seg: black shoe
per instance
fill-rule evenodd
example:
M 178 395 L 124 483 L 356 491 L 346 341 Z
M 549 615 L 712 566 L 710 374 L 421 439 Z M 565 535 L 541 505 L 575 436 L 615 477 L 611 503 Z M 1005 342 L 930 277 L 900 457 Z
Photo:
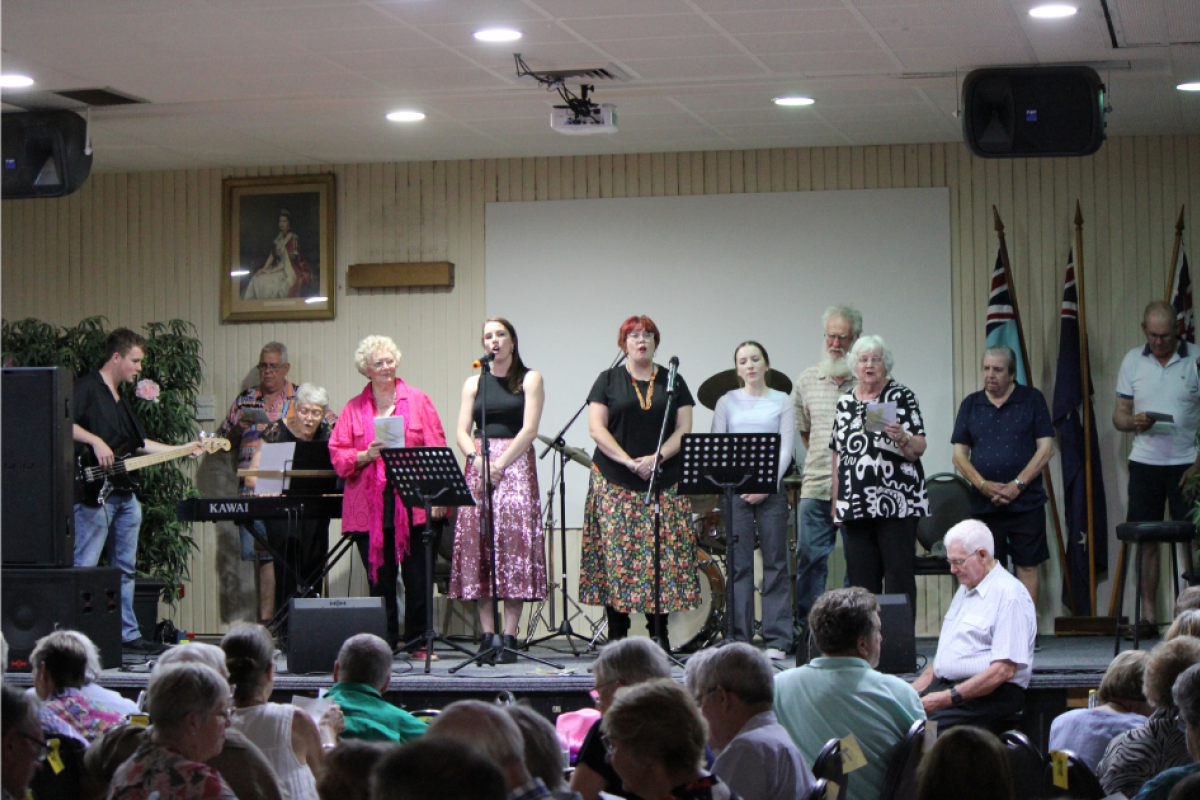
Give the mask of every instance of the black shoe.
M 122 650 L 129 653 L 148 656 L 160 654 L 168 648 L 168 645 L 151 642 L 141 637 L 122 642 Z
M 516 650 L 518 646 L 516 636 L 505 634 L 497 645 L 506 648 L 497 655 L 496 663 L 501 664 L 515 664 L 517 660 Z
M 1137 629 L 1137 638 L 1140 640 L 1153 640 L 1159 638 L 1159 631 L 1156 623 L 1144 619 L 1139 622 Z M 1124 639 L 1131 641 L 1134 639 L 1134 625 L 1129 625 L 1125 627 Z
M 501 645 L 501 641 L 499 636 L 485 632 L 482 635 L 480 646 L 477 652 L 477 656 L 484 656 L 477 662 L 481 665 L 494 665 L 496 661 L 495 649 Z

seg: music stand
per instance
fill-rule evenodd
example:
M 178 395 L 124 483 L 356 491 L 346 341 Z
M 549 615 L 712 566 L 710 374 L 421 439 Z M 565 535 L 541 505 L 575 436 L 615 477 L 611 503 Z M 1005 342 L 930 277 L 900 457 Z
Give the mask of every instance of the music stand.
M 425 513 L 425 523 L 422 535 L 425 551 L 426 627 L 424 632 L 403 644 L 406 649 L 419 641 L 424 643 L 425 657 L 425 674 L 430 673 L 434 642 L 441 642 L 469 656 L 473 655 L 469 650 L 443 636 L 434 628 L 433 613 L 433 530 L 432 509 L 435 501 L 442 507 L 476 505 L 453 454 L 449 447 L 412 447 L 408 448 L 386 448 L 380 451 L 387 480 L 407 508 L 422 507 Z
M 682 438 L 682 476 L 677 490 L 680 495 L 711 494 L 714 486 L 721 490 L 730 516 L 727 527 L 728 543 L 726 555 L 729 574 L 723 637 L 723 643 L 733 642 L 736 586 L 736 554 L 738 538 L 732 519 L 734 489 L 740 494 L 774 494 L 778 492 L 778 467 L 780 459 L 781 435 L 777 433 L 716 433 L 712 434 L 685 434 Z

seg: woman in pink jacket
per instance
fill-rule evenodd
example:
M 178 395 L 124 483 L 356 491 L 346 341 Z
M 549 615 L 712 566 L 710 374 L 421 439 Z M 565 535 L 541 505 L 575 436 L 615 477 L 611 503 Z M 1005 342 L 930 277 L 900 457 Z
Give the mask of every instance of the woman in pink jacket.
M 405 447 L 445 446 L 446 440 L 439 417 L 428 395 L 395 377 L 402 353 L 389 337 L 372 335 L 361 341 L 354 356 L 358 371 L 370 379 L 363 392 L 347 403 L 328 443 L 334 468 L 345 481 L 342 523 L 343 535 L 358 533 L 359 552 L 368 568 L 370 595 L 383 597 L 387 611 L 388 640 L 394 648 L 400 640 L 396 595 L 397 575 L 402 571 L 405 590 L 405 636 L 411 640 L 425 630 L 426 596 L 422 553 L 418 542 L 416 547 L 410 546 L 410 530 L 420 530 L 425 522 L 424 510 L 414 509 L 410 511 L 388 486 L 380 453 L 386 444 L 376 439 L 376 417 L 402 417 Z M 445 508 L 433 508 L 434 519 L 443 519 Z

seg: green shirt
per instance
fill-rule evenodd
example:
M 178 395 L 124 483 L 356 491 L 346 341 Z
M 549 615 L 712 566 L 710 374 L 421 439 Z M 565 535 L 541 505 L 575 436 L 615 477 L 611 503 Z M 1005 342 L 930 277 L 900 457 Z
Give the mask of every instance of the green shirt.
M 377 690 L 366 684 L 342 681 L 334 684 L 324 696 L 340 705 L 347 725 L 339 738 L 402 743 L 421 737 L 425 732 L 427 725 L 416 717 L 384 700 Z

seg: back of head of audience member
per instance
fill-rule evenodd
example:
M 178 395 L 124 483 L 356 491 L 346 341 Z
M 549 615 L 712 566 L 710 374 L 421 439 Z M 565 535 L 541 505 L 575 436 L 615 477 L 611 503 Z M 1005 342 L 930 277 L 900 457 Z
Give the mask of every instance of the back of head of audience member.
M 334 668 L 334 681 L 365 684 L 383 693 L 390 683 L 393 654 L 386 641 L 374 634 L 362 633 L 351 637 L 345 641 L 340 650 Z
M 1196 609 L 1200 609 L 1200 585 L 1196 586 L 1190 586 L 1186 588 L 1179 594 L 1175 603 L 1173 616 L 1177 617 L 1185 611 Z
M 240 622 L 234 624 L 222 640 L 221 649 L 224 653 L 233 695 L 236 702 L 243 703 L 251 699 L 266 680 L 273 664 L 275 648 L 270 635 L 262 625 L 246 622 Z
M 878 633 L 880 624 L 878 600 L 874 594 L 860 587 L 851 587 L 827 591 L 816 600 L 809 615 L 809 627 L 822 654 L 828 657 L 860 657 L 860 640 L 869 640 Z
M 1163 639 L 1166 642 L 1181 636 L 1200 637 L 1200 609 L 1187 609 L 1175 617 Z
M 538 712 L 524 704 L 504 705 L 503 710 L 512 718 L 520 730 L 524 743 L 524 762 L 531 777 L 540 778 L 550 791 L 555 792 L 565 788 L 564 773 L 566 762 L 561 744 L 554 725 Z
M 492 760 L 468 743 L 452 738 L 431 738 L 427 736 L 394 749 L 382 757 L 370 775 L 371 800 L 506 800 L 508 793 L 505 777 Z
M 759 712 L 769 710 L 774 700 L 774 671 L 764 652 L 744 642 L 734 642 L 718 648 L 709 648 L 698 653 L 688 661 L 684 677 L 685 683 L 694 696 L 701 696 L 719 687 L 733 695 L 737 700 Z
M 651 680 L 670 677 L 670 665 L 663 650 L 648 637 L 630 637 L 606 644 L 600 652 L 592 667 L 593 676 L 597 685 L 618 682 L 623 686 L 630 686 Z
M 1144 692 L 1147 699 L 1155 708 L 1175 709 L 1172 689 L 1178 676 L 1191 666 L 1200 663 L 1200 639 L 1189 636 L 1181 636 L 1169 641 L 1160 643 L 1151 650 L 1146 663 L 1144 675 Z
M 994 734 L 981 728 L 964 726 L 953 728 L 940 736 L 922 760 L 918 770 L 918 800 L 960 800 L 969 796 L 973 800 L 1013 800 L 1014 794 L 1010 764 L 1004 746 Z
M 50 690 L 80 689 L 89 681 L 89 651 L 83 640 L 87 637 L 68 631 L 55 631 L 38 640 L 30 656 L 31 671 L 36 678 L 41 673 L 50 683 Z M 39 690 L 38 695 L 45 700 L 45 694 Z
M 227 681 L 229 677 L 224 650 L 214 645 L 198 642 L 190 642 L 172 647 L 160 656 L 155 666 L 155 670 L 161 669 L 173 664 L 190 663 L 197 663 L 205 665 L 215 670 Z
M 317 792 L 321 800 L 370 800 L 370 777 L 375 766 L 394 748 L 385 744 L 355 740 L 345 740 L 328 752 L 321 775 L 317 782 Z
M 500 706 L 477 700 L 464 700 L 452 703 L 444 708 L 439 715 L 432 720 L 425 734 L 425 738 L 451 738 L 472 745 L 495 763 L 505 776 L 510 789 L 530 780 L 524 757 L 525 743 L 520 729 L 515 721 Z
M 1186 727 L 1186 735 L 1188 750 L 1194 760 L 1199 760 L 1200 746 L 1200 664 L 1190 667 L 1181 673 L 1175 681 L 1172 690 L 1173 700 L 1178 711 L 1179 717 Z
M 1105 673 L 1095 697 L 1096 705 L 1104 705 L 1116 700 L 1126 704 L 1145 703 L 1144 682 L 1145 667 L 1148 659 L 1148 652 L 1140 650 L 1130 650 L 1121 653 L 1113 659 Z

